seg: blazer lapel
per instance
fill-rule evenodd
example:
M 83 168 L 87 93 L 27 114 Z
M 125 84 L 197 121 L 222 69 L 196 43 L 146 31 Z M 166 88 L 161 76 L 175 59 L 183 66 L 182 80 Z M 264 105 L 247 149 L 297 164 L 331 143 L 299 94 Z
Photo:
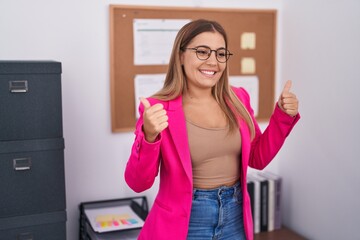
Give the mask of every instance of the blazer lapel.
M 241 167 L 242 172 L 241 176 L 245 177 L 246 175 L 247 168 L 249 159 L 250 151 L 250 143 L 251 145 L 250 138 L 250 133 L 248 127 L 246 123 L 243 119 L 239 118 L 238 117 L 238 122 L 240 127 L 241 141 L 241 153 L 242 157 L 241 161 L 242 165 L 242 169 Z
M 168 127 L 171 134 L 172 139 L 181 162 L 183 167 L 190 182 L 192 182 L 192 167 L 191 162 L 190 151 L 188 143 L 188 139 L 186 125 L 186 121 L 183 109 L 182 108 L 182 98 L 181 96 L 169 102 L 169 106 L 167 110 L 169 126 Z M 242 174 L 244 177 L 244 171 L 246 172 L 250 150 L 250 133 L 245 121 L 239 117 L 238 121 L 240 128 L 241 139 L 242 145 Z
M 190 153 L 188 142 L 188 139 L 186 125 L 186 121 L 183 109 L 182 108 L 182 98 L 181 96 L 169 102 L 169 106 L 167 114 L 168 114 L 169 130 L 179 157 L 187 176 L 188 176 L 190 182 L 192 182 L 192 169 Z

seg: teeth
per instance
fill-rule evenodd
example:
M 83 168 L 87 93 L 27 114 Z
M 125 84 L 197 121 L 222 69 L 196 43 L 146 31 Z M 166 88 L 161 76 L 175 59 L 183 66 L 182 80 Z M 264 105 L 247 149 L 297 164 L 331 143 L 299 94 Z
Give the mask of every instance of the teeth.
M 212 75 L 216 74 L 215 73 L 215 71 L 208 71 L 202 70 L 201 72 L 205 74 Z

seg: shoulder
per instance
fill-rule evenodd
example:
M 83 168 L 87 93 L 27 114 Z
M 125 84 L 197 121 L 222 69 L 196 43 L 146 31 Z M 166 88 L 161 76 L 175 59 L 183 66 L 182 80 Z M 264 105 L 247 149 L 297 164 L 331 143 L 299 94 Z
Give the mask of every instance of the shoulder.
M 241 102 L 247 105 L 250 103 L 250 97 L 247 91 L 242 87 L 237 87 L 231 86 L 231 88 L 235 94 L 239 99 Z

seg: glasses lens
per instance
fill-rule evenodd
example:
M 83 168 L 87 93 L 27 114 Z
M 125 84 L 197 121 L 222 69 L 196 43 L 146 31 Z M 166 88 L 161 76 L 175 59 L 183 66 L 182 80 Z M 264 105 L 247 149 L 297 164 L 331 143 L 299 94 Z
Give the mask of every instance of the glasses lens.
M 216 57 L 219 62 L 223 62 L 222 63 L 227 61 L 230 55 L 230 52 L 228 50 L 224 49 L 218 49 L 216 52 Z
M 205 60 L 208 59 L 211 53 L 211 50 L 209 48 L 203 47 L 198 47 L 196 50 L 197 57 L 201 60 Z

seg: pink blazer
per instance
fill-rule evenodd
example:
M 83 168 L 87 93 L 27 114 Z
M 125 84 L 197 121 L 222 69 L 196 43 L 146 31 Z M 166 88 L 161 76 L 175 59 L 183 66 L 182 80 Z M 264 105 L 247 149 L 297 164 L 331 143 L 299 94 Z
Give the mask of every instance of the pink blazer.
M 192 168 L 184 113 L 182 107 L 182 96 L 170 101 L 161 101 L 149 98 L 150 104 L 162 103 L 167 112 L 169 126 L 161 134 L 159 139 L 154 143 L 147 142 L 142 131 L 143 119 L 142 120 L 143 106 L 139 107 L 140 117 L 136 124 L 135 137 L 130 157 L 125 170 L 125 179 L 128 185 L 136 192 L 141 192 L 150 188 L 153 184 L 156 176 L 160 173 L 160 184 L 158 193 L 144 225 L 138 239 L 143 240 L 167 240 L 171 239 L 186 240 L 191 210 L 193 189 Z M 281 111 L 277 104 L 268 125 L 263 134 L 255 120 L 256 138 L 251 142 L 249 130 L 243 120 L 239 119 L 242 148 L 242 163 L 240 180 L 243 191 L 243 214 L 246 236 L 248 240 L 253 240 L 253 226 L 249 195 L 247 191 L 246 176 L 248 166 L 257 169 L 262 169 L 268 165 L 280 149 L 291 130 L 300 117 L 299 115 L 292 117 Z M 232 88 L 239 97 L 253 117 L 253 112 L 247 92 L 242 88 Z

